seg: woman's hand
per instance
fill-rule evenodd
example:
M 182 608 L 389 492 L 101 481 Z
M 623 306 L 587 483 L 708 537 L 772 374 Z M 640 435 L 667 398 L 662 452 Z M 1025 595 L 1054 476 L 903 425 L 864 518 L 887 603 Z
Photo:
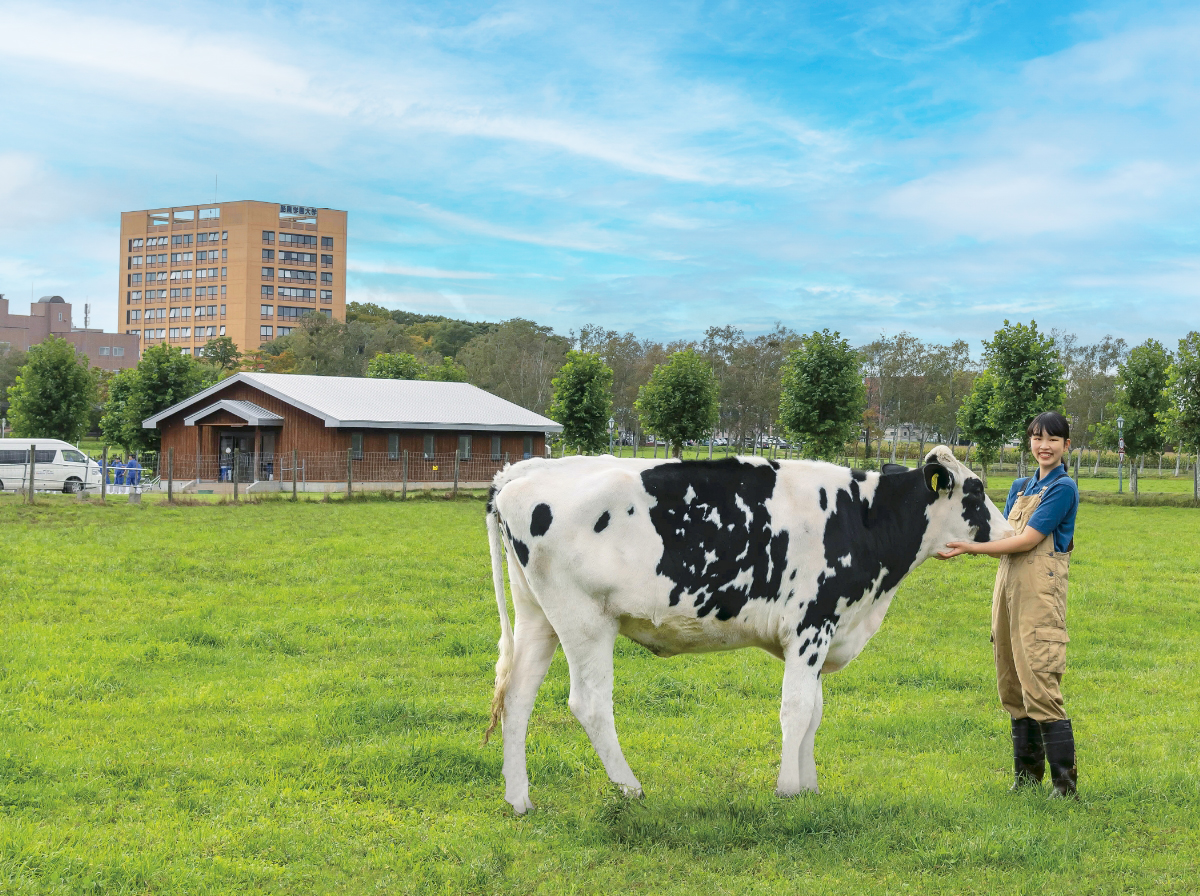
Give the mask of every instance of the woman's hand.
M 946 546 L 949 550 L 936 552 L 936 556 L 940 559 L 947 560 L 962 554 L 975 553 L 973 543 L 969 542 L 956 541 L 947 543 Z

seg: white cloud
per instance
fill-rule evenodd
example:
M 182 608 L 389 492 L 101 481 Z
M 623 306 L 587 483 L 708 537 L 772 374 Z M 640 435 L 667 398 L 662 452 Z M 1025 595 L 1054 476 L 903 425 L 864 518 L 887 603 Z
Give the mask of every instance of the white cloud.
M 409 277 L 460 280 L 481 280 L 494 278 L 495 274 L 485 272 L 452 270 L 378 262 L 350 260 L 347 265 L 347 270 L 357 273 L 391 274 Z

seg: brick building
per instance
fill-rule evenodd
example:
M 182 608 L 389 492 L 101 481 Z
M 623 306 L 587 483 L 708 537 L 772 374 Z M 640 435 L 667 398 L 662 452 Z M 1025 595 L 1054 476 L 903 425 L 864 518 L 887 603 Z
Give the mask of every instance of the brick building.
M 65 339 L 75 347 L 76 354 L 87 355 L 91 366 L 107 370 L 120 370 L 136 366 L 140 357 L 139 336 L 132 334 L 115 334 L 92 328 L 78 328 L 73 325 L 72 305 L 59 296 L 44 296 L 30 306 L 30 315 L 18 315 L 10 312 L 8 300 L 0 293 L 0 348 L 6 344 L 14 349 L 27 350 L 53 335 Z
M 346 211 L 254 201 L 238 201 L 122 213 L 118 305 L 118 330 L 141 336 L 144 345 L 168 343 L 188 354 L 198 354 L 209 340 L 228 335 L 243 353 L 290 331 L 302 315 L 317 311 L 337 320 L 345 320 L 347 216 Z

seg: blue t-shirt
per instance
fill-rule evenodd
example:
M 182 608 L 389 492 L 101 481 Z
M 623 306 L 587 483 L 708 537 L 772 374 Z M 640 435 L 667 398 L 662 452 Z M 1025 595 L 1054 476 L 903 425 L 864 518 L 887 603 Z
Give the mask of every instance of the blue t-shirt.
M 1043 487 L 1048 487 L 1027 525 L 1044 535 L 1053 533 L 1055 550 L 1059 552 L 1067 552 L 1072 542 L 1079 499 L 1077 485 L 1068 474 L 1064 465 L 1040 480 L 1035 476 L 1016 480 L 1010 489 L 1005 508 L 1006 518 L 1023 488 L 1025 496 L 1031 496 L 1040 492 Z

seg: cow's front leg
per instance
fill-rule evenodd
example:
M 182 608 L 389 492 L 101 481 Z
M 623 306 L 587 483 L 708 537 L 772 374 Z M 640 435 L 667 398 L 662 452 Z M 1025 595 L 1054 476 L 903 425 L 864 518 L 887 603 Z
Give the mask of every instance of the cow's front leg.
M 573 605 L 574 610 L 583 605 L 587 610 L 576 615 L 572 625 L 561 629 L 563 650 L 569 664 L 570 684 L 569 707 L 584 728 L 611 781 L 619 786 L 627 796 L 642 796 L 642 788 L 623 755 L 616 732 L 612 698 L 614 673 L 613 654 L 619 624 L 591 605 L 591 600 L 585 598 Z
M 514 658 L 507 691 L 505 695 L 502 723 L 505 786 L 505 798 L 517 814 L 524 814 L 534 807 L 530 799 L 526 760 L 526 742 L 528 725 L 537 694 L 559 643 L 558 636 L 538 608 L 518 605 L 514 633 Z
M 776 791 L 777 796 L 788 797 L 807 791 L 816 792 L 818 788 L 813 748 L 815 732 L 820 720 L 822 687 L 819 676 L 820 662 L 810 666 L 808 654 L 799 654 L 793 644 L 785 655 L 785 666 L 780 717 L 782 732 L 782 756 Z

